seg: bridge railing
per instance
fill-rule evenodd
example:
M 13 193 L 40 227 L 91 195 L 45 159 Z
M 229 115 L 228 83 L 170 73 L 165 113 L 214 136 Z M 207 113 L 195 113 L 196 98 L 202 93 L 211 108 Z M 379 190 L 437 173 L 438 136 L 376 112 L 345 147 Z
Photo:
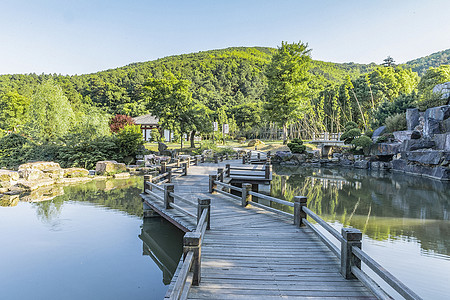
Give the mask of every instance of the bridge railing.
M 286 218 L 291 219 L 297 227 L 308 226 L 340 260 L 340 272 L 344 278 L 349 279 L 357 278 L 380 299 L 392 299 L 380 286 L 361 269 L 362 262 L 375 273 L 382 280 L 405 299 L 412 300 L 421 298 L 409 288 L 379 264 L 365 252 L 361 249 L 362 243 L 362 232 L 353 228 L 342 228 L 340 233 L 325 221 L 307 207 L 307 197 L 301 196 L 294 197 L 294 203 L 252 191 L 252 184 L 246 183 L 242 183 L 242 189 L 229 184 L 223 183 L 223 180 L 218 180 L 218 175 L 210 175 L 209 182 L 209 192 L 222 194 L 240 202 L 242 207 L 246 206 L 250 203 L 254 206 L 270 211 Z M 253 197 L 266 200 L 293 208 L 293 214 L 268 206 L 253 201 Z M 308 215 L 312 219 L 322 228 L 338 241 L 339 248 L 315 226 L 307 220 Z M 238 192 L 239 196 L 231 193 L 232 190 Z
M 186 299 L 191 285 L 199 285 L 201 277 L 201 248 L 206 229 L 210 230 L 210 220 L 211 200 L 207 198 L 198 198 L 197 203 L 183 197 L 183 196 L 174 192 L 174 184 L 170 183 L 165 183 L 161 187 L 160 183 L 165 182 L 164 178 L 170 175 L 170 171 L 157 176 L 147 175 L 144 176 L 144 193 L 150 195 L 154 198 L 162 201 L 165 209 L 175 209 L 183 214 L 197 219 L 197 225 L 194 231 L 186 233 L 183 239 L 183 257 L 179 265 L 179 270 L 177 279 L 174 284 L 171 292 L 167 299 Z M 191 212 L 175 203 L 175 200 L 186 204 L 197 209 L 196 214 Z M 164 193 L 162 196 L 155 192 L 154 189 Z M 186 164 L 184 163 L 184 169 Z
M 334 133 L 327 132 L 323 132 L 321 133 L 313 133 L 312 136 L 312 140 L 316 140 L 333 141 L 339 141 L 342 134 L 342 132 Z

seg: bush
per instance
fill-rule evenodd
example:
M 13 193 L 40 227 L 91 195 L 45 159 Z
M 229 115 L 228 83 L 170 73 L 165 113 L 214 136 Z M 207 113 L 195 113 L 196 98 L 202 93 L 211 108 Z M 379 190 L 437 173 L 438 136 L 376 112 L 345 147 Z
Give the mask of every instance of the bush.
M 392 116 L 386 118 L 386 123 L 385 125 L 389 133 L 390 132 L 406 130 L 407 126 L 406 121 L 406 117 L 405 113 L 401 113 L 403 114 L 396 114 Z
M 384 134 L 379 137 L 378 138 L 376 142 L 377 143 L 384 143 L 389 141 L 394 138 L 392 133 L 386 133 Z
M 372 139 L 369 137 L 364 135 L 354 139 L 351 143 L 353 145 L 357 148 L 361 148 L 364 152 L 366 154 L 367 154 L 369 149 L 372 144 Z
M 304 145 L 302 140 L 298 138 L 296 138 L 287 144 L 287 145 L 291 152 L 294 153 L 305 153 L 306 149 L 306 146 Z
M 135 161 L 136 155 L 140 155 L 144 154 L 144 148 L 143 146 L 144 142 L 141 131 L 139 126 L 133 125 L 127 125 L 121 130 L 120 130 L 117 136 L 117 145 L 120 152 L 119 152 L 121 160 L 127 164 L 129 164 Z
M 360 136 L 361 136 L 361 130 L 358 128 L 352 128 L 342 134 L 340 138 L 340 140 L 343 140 L 345 144 L 349 144 L 356 138 Z
M 358 126 L 355 122 L 351 121 L 349 122 L 347 122 L 344 127 L 346 132 L 347 131 L 348 131 L 355 128 L 358 128 Z
M 158 129 L 155 128 L 151 130 L 151 141 L 153 142 L 157 142 L 161 141 L 161 135 Z
M 418 98 L 417 94 L 413 92 L 412 94 L 406 95 L 401 95 L 395 98 L 393 102 L 390 102 L 386 100 L 380 104 L 380 105 L 375 111 L 373 115 L 372 126 L 375 128 L 379 127 L 385 124 L 387 118 L 396 114 L 406 112 L 406 109 L 414 107 L 414 103 L 416 102 Z

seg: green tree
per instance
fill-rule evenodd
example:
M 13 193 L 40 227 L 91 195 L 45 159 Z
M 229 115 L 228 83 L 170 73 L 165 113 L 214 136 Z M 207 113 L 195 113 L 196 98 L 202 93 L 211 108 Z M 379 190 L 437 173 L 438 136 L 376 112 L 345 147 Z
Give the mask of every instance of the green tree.
M 187 80 L 177 79 L 172 73 L 166 72 L 161 79 L 151 78 L 146 82 L 144 88 L 147 98 L 147 107 L 152 114 L 158 118 L 163 128 L 180 131 L 181 137 L 192 128 L 192 115 L 188 113 L 191 109 L 194 103 L 190 89 L 191 82 Z M 181 150 L 183 147 L 183 137 L 181 140 Z
M 31 100 L 27 114 L 27 121 L 26 128 L 30 135 L 35 138 L 47 141 L 53 140 L 66 134 L 71 128 L 74 122 L 74 113 L 70 103 L 61 88 L 52 80 L 48 80 L 37 87 L 31 98 Z
M 307 45 L 301 42 L 289 44 L 283 41 L 281 47 L 278 48 L 266 70 L 266 74 L 268 82 L 266 110 L 270 120 L 278 123 L 283 126 L 283 143 L 287 144 L 287 125 L 302 118 L 310 107 L 309 100 L 307 94 L 309 73 L 308 72 L 311 60 L 310 53 L 311 49 L 307 49 Z
M 9 92 L 0 95 L 0 128 L 7 130 L 14 130 L 17 125 L 21 125 L 25 123 L 25 116 L 26 110 L 29 104 L 29 100 L 26 96 L 21 95 L 15 91 Z

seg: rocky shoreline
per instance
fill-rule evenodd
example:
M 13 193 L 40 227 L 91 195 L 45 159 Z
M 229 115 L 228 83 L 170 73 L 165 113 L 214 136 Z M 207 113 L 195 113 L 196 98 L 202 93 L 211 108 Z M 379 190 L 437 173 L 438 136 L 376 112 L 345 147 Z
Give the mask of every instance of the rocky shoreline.
M 17 170 L 10 170 L 0 169 L 0 199 L 5 195 L 17 195 L 27 193 L 38 193 L 39 190 L 55 185 L 60 185 L 75 184 L 87 182 L 94 180 L 105 180 L 109 178 L 126 179 L 133 175 L 142 175 L 152 171 L 152 168 L 148 168 L 136 166 L 126 166 L 125 164 L 114 161 L 99 161 L 96 165 L 96 170 L 89 170 L 81 168 L 62 168 L 57 162 L 37 162 L 27 163 L 19 166 Z
M 450 181 L 450 105 L 428 108 L 423 114 L 416 109 L 408 109 L 406 115 L 407 130 L 394 132 L 388 142 L 377 143 L 378 138 L 384 134 L 386 129 L 384 126 L 375 130 L 372 138 L 375 143 L 371 147 L 368 155 L 354 155 L 350 153 L 338 152 L 333 153 L 330 158 L 321 158 L 321 152 L 312 152 L 305 154 L 295 154 L 288 152 L 277 152 L 271 161 L 284 165 L 300 165 L 304 164 L 314 166 L 328 166 L 401 172 L 426 177 L 443 181 Z

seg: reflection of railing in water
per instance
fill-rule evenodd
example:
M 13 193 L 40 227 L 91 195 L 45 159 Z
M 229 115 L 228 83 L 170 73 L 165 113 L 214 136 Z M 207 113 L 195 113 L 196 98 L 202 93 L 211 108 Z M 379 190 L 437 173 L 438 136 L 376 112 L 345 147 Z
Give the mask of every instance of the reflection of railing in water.
M 329 187 L 336 187 L 340 190 L 342 190 L 344 186 L 350 186 L 356 190 L 361 189 L 361 182 L 355 181 L 356 182 L 352 182 L 342 179 L 335 179 L 325 178 L 319 177 L 309 176 L 312 182 L 312 184 L 320 183 L 321 184 L 323 188 L 327 189 Z
M 147 217 L 144 221 L 139 237 L 143 242 L 143 255 L 149 255 L 163 273 L 163 283 L 166 285 L 170 284 L 177 267 L 179 259 L 182 253 L 182 249 L 178 246 L 181 241 L 181 235 L 178 241 L 172 232 L 171 237 L 165 237 L 161 236 L 161 233 L 168 229 L 161 228 L 161 221 L 157 219 L 148 219 Z

